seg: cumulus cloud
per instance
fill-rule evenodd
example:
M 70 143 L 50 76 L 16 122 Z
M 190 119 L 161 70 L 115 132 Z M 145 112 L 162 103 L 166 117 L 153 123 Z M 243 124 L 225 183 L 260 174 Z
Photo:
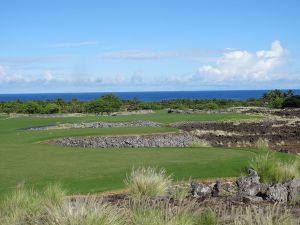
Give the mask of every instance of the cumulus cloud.
M 210 79 L 218 81 L 235 80 L 250 80 L 268 80 L 274 78 L 274 72 L 279 68 L 285 63 L 286 50 L 282 47 L 280 41 L 274 41 L 272 45 L 270 50 L 263 50 L 252 53 L 248 51 L 244 50 L 228 50 L 223 53 L 222 57 L 218 59 L 214 65 L 204 65 L 199 68 L 199 73 L 203 78 Z
M 21 72 L 21 73 L 8 67 L 5 67 L 0 65 L 0 84 L 15 84 L 26 83 L 30 84 L 35 82 L 40 83 L 50 82 L 50 81 L 54 80 L 53 73 L 52 75 L 51 71 L 46 71 L 42 74 L 33 74 Z
M 52 44 L 47 47 L 54 48 L 67 48 L 76 47 L 87 46 L 92 45 L 96 45 L 99 43 L 96 41 L 85 41 L 81 42 L 74 42 L 58 43 Z

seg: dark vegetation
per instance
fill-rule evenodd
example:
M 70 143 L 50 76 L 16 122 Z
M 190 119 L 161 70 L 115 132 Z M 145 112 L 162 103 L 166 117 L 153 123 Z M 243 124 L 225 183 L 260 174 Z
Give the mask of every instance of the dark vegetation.
M 0 102 L 0 112 L 5 113 L 16 113 L 39 114 L 70 113 L 92 113 L 101 114 L 105 113 L 109 115 L 113 112 L 124 110 L 130 111 L 139 110 L 144 110 L 148 109 L 155 110 L 170 108 L 175 109 L 186 109 L 209 110 L 213 110 L 224 109 L 232 107 L 248 107 L 250 106 L 276 108 L 295 107 L 300 107 L 300 95 L 294 95 L 292 90 L 285 92 L 278 90 L 272 90 L 267 92 L 259 99 L 236 100 L 216 99 L 195 99 L 197 100 L 187 99 L 165 100 L 158 102 L 143 102 L 136 98 L 129 100 L 122 100 L 112 94 L 102 96 L 95 100 L 84 102 L 73 99 L 70 101 L 64 101 L 63 99 L 59 98 L 55 100 L 37 101 L 28 101 L 24 102 L 19 100 L 7 102 Z

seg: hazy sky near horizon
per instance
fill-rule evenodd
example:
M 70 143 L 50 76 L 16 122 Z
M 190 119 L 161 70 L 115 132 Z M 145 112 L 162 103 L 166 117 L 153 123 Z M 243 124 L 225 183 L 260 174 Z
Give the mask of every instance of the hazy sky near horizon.
M 0 0 L 0 93 L 68 92 L 135 91 L 196 90 L 254 89 L 291 88 L 300 89 L 300 0 L 193 0 L 153 0 L 149 1 L 137 0 L 116 1 L 68 0 Z

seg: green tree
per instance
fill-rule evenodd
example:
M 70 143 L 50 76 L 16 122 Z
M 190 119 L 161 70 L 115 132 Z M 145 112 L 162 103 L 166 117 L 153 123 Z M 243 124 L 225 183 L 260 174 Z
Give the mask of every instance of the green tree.
M 299 108 L 300 108 L 300 95 L 295 95 L 290 97 L 289 97 L 284 100 L 283 105 L 284 108 L 288 107 Z
M 106 94 L 108 95 L 104 95 L 97 99 L 87 104 L 87 108 L 86 106 L 88 112 L 91 112 L 99 114 L 107 113 L 109 115 L 113 112 L 120 111 L 122 104 L 122 102 L 118 97 L 111 94 Z
M 279 90 L 274 90 L 268 91 L 263 95 L 262 100 L 266 106 L 273 108 L 281 108 L 285 98 L 285 94 Z
M 62 111 L 63 107 L 67 104 L 66 103 L 62 98 L 60 98 L 56 99 L 56 102 L 55 102 L 59 109 L 59 113 L 62 113 L 63 109 Z
M 26 101 L 25 108 L 25 112 L 30 114 L 41 113 L 42 111 L 40 106 L 37 102 L 33 101 L 28 101 L 27 103 Z
M 57 104 L 53 103 L 50 103 L 46 104 L 46 105 L 44 109 L 44 113 L 51 114 L 60 112 L 59 111 L 59 106 L 58 108 Z
M 293 97 L 295 93 L 293 90 L 289 90 L 284 94 L 285 96 L 285 98 Z

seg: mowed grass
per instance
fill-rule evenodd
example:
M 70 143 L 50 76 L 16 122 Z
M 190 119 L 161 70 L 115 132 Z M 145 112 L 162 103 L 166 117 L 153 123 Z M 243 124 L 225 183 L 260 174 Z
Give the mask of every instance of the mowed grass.
M 246 165 L 249 159 L 255 155 L 255 151 L 235 149 L 205 148 L 164 148 L 156 149 L 152 148 L 144 149 L 94 149 L 68 148 L 39 143 L 48 139 L 65 136 L 136 134 L 171 132 L 177 132 L 176 129 L 165 127 L 140 127 L 93 129 L 75 129 L 40 131 L 29 131 L 23 129 L 28 127 L 64 123 L 98 121 L 117 122 L 121 121 L 148 120 L 166 123 L 185 121 L 205 121 L 250 119 L 250 116 L 239 114 L 204 114 L 192 115 L 174 114 L 170 115 L 165 112 L 158 112 L 153 114 L 128 116 L 100 117 L 92 116 L 65 118 L 34 118 L 30 117 L 12 118 L 0 117 L 0 198 L 13 188 L 20 184 L 41 188 L 53 182 L 59 182 L 73 194 L 82 194 L 99 192 L 123 188 L 123 181 L 127 173 L 131 171 L 132 167 L 144 166 L 165 167 L 167 172 L 173 174 L 175 180 L 199 179 L 238 176 L 241 170 Z

